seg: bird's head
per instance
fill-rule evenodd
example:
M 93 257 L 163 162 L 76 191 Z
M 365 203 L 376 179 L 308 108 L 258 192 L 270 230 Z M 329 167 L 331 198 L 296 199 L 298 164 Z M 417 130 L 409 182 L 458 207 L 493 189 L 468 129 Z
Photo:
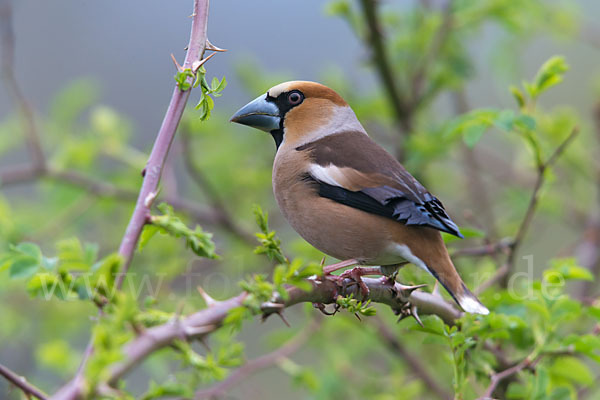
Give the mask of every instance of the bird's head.
M 343 129 L 363 130 L 351 109 L 341 96 L 331 89 L 321 84 L 308 81 L 290 81 L 274 86 L 265 93 L 243 107 L 234 114 L 231 121 L 259 129 L 272 134 L 278 148 L 282 142 L 296 146 L 309 142 L 323 136 L 335 133 Z

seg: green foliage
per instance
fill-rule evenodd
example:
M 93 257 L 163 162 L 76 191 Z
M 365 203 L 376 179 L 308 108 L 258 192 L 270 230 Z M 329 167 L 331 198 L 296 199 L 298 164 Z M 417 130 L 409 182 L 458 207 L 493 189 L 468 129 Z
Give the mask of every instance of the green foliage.
M 373 137 L 393 150 L 404 149 L 406 167 L 443 199 L 454 217 L 479 229 L 463 229 L 467 242 L 444 236 L 450 248 L 486 246 L 514 233 L 525 213 L 535 172 L 530 166 L 540 167 L 575 125 L 582 126 L 582 134 L 545 178 L 552 183 L 540 191 L 537 212 L 529 233 L 519 248 L 535 255 L 535 268 L 526 279 L 517 272 L 506 290 L 496 284 L 480 295 L 492 312 L 488 317 L 465 315 L 451 327 L 435 316 L 422 316 L 423 328 L 410 319 L 399 323 L 385 305 L 376 306 L 350 297 L 337 297 L 337 305 L 350 311 L 328 318 L 296 357 L 278 359 L 275 365 L 312 399 L 345 398 L 403 399 L 432 398 L 431 388 L 416 377 L 414 367 L 379 333 L 373 317 L 358 322 L 353 315 L 377 315 L 407 352 L 418 358 L 440 386 L 462 400 L 480 398 L 492 375 L 527 359 L 532 363 L 506 382 L 497 397 L 515 399 L 574 399 L 587 390 L 591 399 L 599 395 L 593 378 L 600 372 L 599 305 L 595 297 L 582 299 L 581 284 L 594 282 L 588 266 L 564 255 L 587 239 L 580 226 L 598 210 L 589 188 L 595 187 L 595 148 L 582 113 L 593 105 L 579 103 L 590 94 L 573 97 L 560 92 L 575 79 L 555 88 L 566 76 L 568 65 L 563 57 L 549 57 L 530 81 L 501 90 L 515 99 L 516 108 L 505 108 L 495 90 L 520 81 L 523 45 L 540 34 L 546 44 L 559 35 L 570 46 L 581 25 L 573 5 L 562 2 L 497 0 L 487 1 L 455 0 L 449 9 L 439 8 L 437 2 L 377 3 L 380 29 L 401 102 L 410 119 L 410 136 L 401 146 L 397 118 L 385 88 L 370 84 L 371 71 L 349 78 L 341 68 L 332 68 L 322 81 L 342 93 Z M 32 368 L 29 380 L 51 389 L 74 375 L 91 328 L 95 350 L 85 372 L 91 386 L 104 378 L 113 363 L 123 359 L 122 346 L 146 328 L 172 322 L 205 306 L 184 271 L 198 274 L 203 286 L 225 298 L 240 293 L 233 281 L 250 276 L 238 286 L 248 293 L 241 307 L 233 308 L 206 347 L 180 341 L 137 366 L 150 383 L 143 395 L 137 378 L 118 385 L 122 398 L 192 397 L 200 384 L 212 385 L 244 362 L 242 341 L 253 347 L 257 337 L 272 344 L 272 320 L 258 327 L 246 322 L 254 316 L 278 312 L 290 289 L 311 290 L 310 276 L 322 274 L 322 266 L 312 261 L 322 256 L 298 239 L 277 216 L 269 183 L 273 149 L 263 136 L 249 134 L 228 123 L 229 110 L 213 111 L 214 101 L 226 86 L 225 78 L 207 81 L 205 69 L 179 71 L 174 79 L 182 92 L 200 86 L 198 112 L 185 113 L 179 132 L 187 137 L 194 161 L 242 229 L 252 224 L 251 203 L 261 203 L 253 212 L 259 228 L 257 254 L 264 254 L 277 266 L 251 254 L 247 245 L 217 225 L 220 261 L 196 260 L 195 255 L 216 259 L 213 237 L 198 227 L 192 229 L 166 204 L 147 226 L 127 278 L 136 286 L 149 276 L 165 276 L 168 283 L 145 298 L 115 288 L 122 259 L 107 252 L 118 247 L 139 186 L 139 172 L 148 158 L 133 132 L 134 124 L 117 110 L 100 103 L 99 85 L 89 80 L 77 79 L 49 102 L 48 113 L 35 113 L 51 172 L 72 170 L 118 188 L 95 190 L 50 176 L 23 191 L 1 188 L 0 209 L 0 339 L 28 359 L 35 359 L 43 374 Z M 236 69 L 239 82 L 251 96 L 293 76 L 242 60 Z M 463 143 L 477 154 L 479 169 L 490 198 L 496 227 L 488 227 L 479 196 L 472 196 L 470 174 L 462 172 Z M 326 13 L 343 18 L 371 52 L 369 33 L 359 1 L 337 0 L 328 3 Z M 498 270 L 503 254 L 492 257 L 454 259 L 471 290 Z M 25 129 L 16 115 L 9 115 L 0 122 L 0 155 L 20 150 Z M 179 159 L 174 159 L 179 194 L 202 207 L 214 200 L 186 176 Z M 402 283 L 422 283 L 433 279 L 409 265 L 400 272 Z M 305 316 L 296 306 L 285 312 L 293 326 L 277 332 L 291 336 Z M 151 247 L 146 244 L 157 232 L 182 239 L 192 252 L 182 251 L 182 241 L 153 239 Z M 557 93 L 568 107 L 549 107 L 541 101 Z M 476 94 L 477 103 L 460 105 L 460 94 Z M 455 118 L 448 115 L 447 100 L 456 112 Z M 263 384 L 260 375 L 247 385 Z M 102 306 L 103 316 L 89 321 Z M 115 198 L 120 190 L 133 193 Z M 308 304 L 305 313 L 317 312 Z
M 202 90 L 200 99 L 196 107 L 200 112 L 200 120 L 205 121 L 209 118 L 214 107 L 214 99 L 210 96 L 217 97 L 221 96 L 222 90 L 226 87 L 227 83 L 224 76 L 220 81 L 217 78 L 213 78 L 210 86 L 205 78 L 206 72 L 202 66 L 197 73 L 199 82 Z
M 371 316 L 376 315 L 376 309 L 370 305 L 370 300 L 365 301 L 367 302 L 359 301 L 353 297 L 353 293 L 349 296 L 345 297 L 339 295 L 336 299 L 336 304 L 351 313 L 359 314 L 365 316 Z
M 10 247 L 9 251 L 1 256 L 3 268 L 8 268 L 10 272 L 9 276 L 14 279 L 25 278 L 27 282 L 27 289 L 31 296 L 48 299 L 53 298 L 64 300 L 72 300 L 76 299 L 85 300 L 92 299 L 97 305 L 101 305 L 110 300 L 114 294 L 114 285 L 121 263 L 121 258 L 116 254 L 111 254 L 99 260 L 97 258 L 98 246 L 88 243 L 82 244 L 76 237 L 57 242 L 57 255 L 53 257 L 47 257 L 43 255 L 40 248 L 36 244 L 25 242 Z
M 254 204 L 253 208 L 253 212 L 255 216 L 257 225 L 258 225 L 261 232 L 256 234 L 256 236 L 259 240 L 260 244 L 255 250 L 255 254 L 266 254 L 269 259 L 288 264 L 289 262 L 283 253 L 280 240 L 276 236 L 276 231 L 269 231 L 268 224 L 268 213 L 263 212 L 260 206 Z
M 166 203 L 162 203 L 157 207 L 164 215 L 154 216 L 150 216 L 150 225 L 146 225 L 142 234 L 139 245 L 140 249 L 144 247 L 153 236 L 158 232 L 162 234 L 185 239 L 186 246 L 192 250 L 197 256 L 215 259 L 219 258 L 215 251 L 215 245 L 212 239 L 212 234 L 204 232 L 200 226 L 196 226 L 192 231 L 179 217 L 175 216 L 173 208 Z

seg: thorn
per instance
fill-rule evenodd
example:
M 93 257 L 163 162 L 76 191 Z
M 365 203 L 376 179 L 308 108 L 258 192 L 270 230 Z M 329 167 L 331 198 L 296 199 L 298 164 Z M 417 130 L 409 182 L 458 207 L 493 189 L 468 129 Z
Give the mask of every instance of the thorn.
M 183 314 L 183 310 L 185 306 L 185 303 L 182 301 L 177 304 L 177 305 L 173 318 L 176 321 L 178 321 L 182 315 Z
M 399 284 L 400 288 L 401 294 L 407 298 L 412 294 L 412 292 L 416 290 L 427 286 L 427 284 L 423 284 L 410 286 L 406 286 Z
M 434 285 L 434 287 L 432 291 L 432 295 L 436 296 L 441 298 L 442 296 L 440 290 L 440 286 L 437 280 Z
M 158 193 L 156 192 L 150 192 L 146 197 L 144 200 L 144 205 L 146 208 L 150 208 L 150 207 L 157 196 Z
M 421 327 L 425 327 L 424 326 L 422 322 L 419 317 L 418 312 L 417 314 L 417 309 L 416 305 L 412 305 L 410 309 L 411 316 L 413 316 L 417 322 Z
M 189 14 L 189 18 L 193 18 L 197 16 L 197 13 L 193 12 L 195 13 L 192 13 L 190 16 Z
M 214 45 L 207 39 L 205 48 L 208 50 L 214 51 L 217 52 L 225 52 L 228 50 L 226 49 L 220 48 Z
M 291 328 L 291 326 L 288 321 L 287 321 L 283 315 L 283 314 L 282 310 L 281 312 L 276 313 L 281 319 L 288 328 Z
M 355 316 L 361 323 L 362 321 L 359 315 L 357 314 L 359 313 L 354 313 Z
M 323 257 L 320 263 L 321 269 L 323 268 L 326 260 L 326 256 L 323 256 Z
M 214 306 L 220 302 L 217 301 L 209 295 L 207 293 L 201 286 L 197 286 L 197 290 L 209 308 Z
M 141 172 L 141 176 L 144 177 L 145 177 L 146 173 L 146 167 L 144 167 Z
M 171 52 L 171 56 L 172 60 L 176 67 L 179 72 L 180 72 L 184 69 L 183 68 L 178 62 L 173 54 Z
M 199 68 L 216 54 L 216 52 L 214 52 L 205 58 L 201 60 L 197 60 L 192 63 L 192 70 L 195 74 L 197 72 Z
M 183 329 L 186 336 L 196 336 L 211 332 L 215 330 L 216 329 L 216 325 L 210 325 L 201 326 L 197 327 L 186 326 L 185 325 Z

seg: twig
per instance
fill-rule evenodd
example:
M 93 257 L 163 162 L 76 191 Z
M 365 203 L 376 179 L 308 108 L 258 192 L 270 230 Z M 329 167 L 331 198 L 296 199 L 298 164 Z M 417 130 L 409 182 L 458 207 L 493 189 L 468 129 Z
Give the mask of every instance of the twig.
M 43 170 L 35 170 L 29 165 L 23 165 L 21 166 L 16 166 L 6 170 L 0 171 L 0 188 L 20 184 L 26 183 L 40 179 L 49 179 L 59 183 L 69 185 L 80 188 L 97 197 L 104 198 L 113 198 L 120 201 L 127 202 L 134 202 L 137 198 L 137 192 L 132 190 L 116 186 L 106 182 L 87 176 L 76 171 L 64 170 L 60 170 L 49 166 Z M 177 210 L 189 216 L 199 223 L 204 224 L 218 224 L 219 222 L 214 213 L 211 209 L 198 206 L 197 204 L 177 197 L 163 197 L 159 196 L 174 207 Z
M 31 160 L 32 171 L 43 170 L 45 166 L 45 160 L 38 132 L 35 123 L 35 117 L 32 109 L 16 79 L 14 73 L 14 35 L 12 23 L 12 9 L 10 0 L 1 0 L 0 5 L 0 32 L 2 43 L 2 70 L 5 81 L 16 103 L 23 122 L 26 141 Z
M 25 378 L 18 375 L 0 363 L 0 374 L 8 381 L 17 387 L 28 397 L 33 396 L 41 400 L 46 400 L 48 396 L 39 389 L 33 385 L 27 382 Z
M 186 130 L 182 130 L 180 137 L 182 144 L 182 151 L 184 164 L 189 175 L 196 183 L 207 197 L 220 224 L 222 226 L 237 237 L 247 244 L 255 246 L 257 242 L 253 234 L 248 232 L 236 222 L 235 218 L 228 210 L 223 199 L 218 192 L 218 191 L 210 182 L 199 167 L 194 163 L 191 144 L 191 134 Z
M 400 342 L 382 319 L 378 316 L 367 319 L 374 322 L 380 336 L 386 345 L 401 357 L 405 359 L 407 363 L 414 372 L 417 377 L 422 380 L 427 389 L 435 394 L 438 398 L 447 400 L 453 398 L 452 394 L 440 386 L 437 379 L 430 374 L 419 358 L 412 353 Z
M 596 210 L 591 214 L 596 214 L 589 217 L 584 234 L 579 243 L 576 250 L 576 254 L 581 265 L 589 269 L 595 277 L 600 273 L 600 218 L 597 214 L 600 209 L 600 171 L 598 171 L 595 177 L 596 189 Z M 593 118 L 595 126 L 597 143 L 596 154 L 600 154 L 600 149 L 597 148 L 600 143 L 600 102 L 595 105 L 593 113 Z M 579 298 L 583 299 L 591 297 L 593 291 L 596 286 L 594 282 L 586 281 L 580 285 Z M 599 158 L 596 155 L 596 160 Z
M 514 242 L 512 238 L 505 238 L 497 242 L 486 244 L 478 247 L 464 248 L 455 250 L 451 252 L 451 257 L 473 257 L 490 256 L 505 252 L 506 252 L 512 247 Z
M 413 122 L 412 118 L 413 112 L 410 105 L 404 100 L 396 82 L 391 62 L 387 54 L 382 31 L 377 10 L 377 0 L 361 0 L 362 11 L 368 30 L 368 36 L 364 39 L 372 49 L 372 56 L 381 84 L 391 106 L 396 120 L 400 129 L 400 137 L 396 146 L 396 156 L 401 162 L 404 158 L 404 153 L 403 144 L 413 128 Z
M 470 148 L 463 143 L 461 146 L 465 170 L 466 185 L 469 191 L 469 196 L 472 200 L 472 204 L 475 209 L 477 214 L 483 216 L 483 222 L 482 224 L 485 228 L 488 237 L 493 240 L 497 237 L 496 220 L 493 210 L 493 206 L 488 193 L 488 189 L 482 178 L 481 168 L 475 154 L 475 149 Z M 463 89 L 457 91 L 452 94 L 455 113 L 457 116 L 465 114 L 469 111 L 469 106 L 465 90 Z
M 260 370 L 271 366 L 288 357 L 300 349 L 304 344 L 317 330 L 320 325 L 320 319 L 315 319 L 300 333 L 295 336 L 279 348 L 269 353 L 254 359 L 247 362 L 241 367 L 230 373 L 226 379 L 206 389 L 197 391 L 195 395 L 196 400 L 205 400 L 216 398 L 223 395 L 233 386 Z
M 123 278 L 129 267 L 142 230 L 148 219 L 152 202 L 156 196 L 163 167 L 177 128 L 183 114 L 191 90 L 182 91 L 178 86 L 176 86 L 161 126 L 144 171 L 144 178 L 134 210 L 119 249 L 119 253 L 123 258 L 122 272 L 117 283 L 118 287 L 122 282 Z M 208 0 L 195 0 L 190 38 L 185 59 L 183 65 L 183 69 L 192 68 L 202 59 L 207 41 Z
M 537 178 L 528 205 L 527 210 L 514 238 L 513 244 L 509 251 L 506 263 L 507 268 L 500 280 L 501 287 L 506 287 L 508 283 L 508 279 L 515 265 L 516 255 L 529 228 L 537 207 L 539 199 L 539 192 L 545 182 L 545 174 L 547 169 L 552 166 L 569 145 L 579 133 L 579 128 L 575 127 L 563 142 L 558 146 L 547 160 L 537 166 L 538 172 Z
M 478 399 L 480 400 L 488 400 L 492 399 L 492 395 L 499 383 L 503 380 L 516 374 L 524 369 L 528 368 L 534 365 L 539 361 L 539 356 L 532 361 L 528 356 L 523 360 L 517 364 L 498 373 L 493 374 L 491 377 L 491 381 L 483 396 Z
M 151 206 L 158 194 L 158 187 L 165 162 L 178 125 L 185 109 L 191 90 L 182 90 L 179 86 L 175 86 L 171 99 L 145 168 L 143 172 L 143 181 L 132 216 L 127 227 L 119 248 L 119 253 L 124 261 L 115 286 L 120 287 L 131 263 L 136 248 L 143 228 L 149 219 Z M 184 69 L 190 69 L 196 71 L 199 66 L 207 44 L 207 27 L 209 0 L 194 0 L 193 14 L 190 38 L 183 66 Z M 54 395 L 52 399 L 74 399 L 80 397 L 81 393 L 85 388 L 83 372 L 93 350 L 89 345 L 76 377 Z M 190 84 L 192 79 L 188 78 Z
M 412 91 L 411 96 L 415 104 L 414 109 L 419 108 L 429 97 L 429 93 L 423 91 L 423 85 L 429 69 L 444 46 L 449 38 L 453 23 L 453 0 L 447 0 L 443 8 L 443 17 L 440 26 L 436 32 L 428 49 L 421 61 L 417 66 L 411 80 L 412 86 Z

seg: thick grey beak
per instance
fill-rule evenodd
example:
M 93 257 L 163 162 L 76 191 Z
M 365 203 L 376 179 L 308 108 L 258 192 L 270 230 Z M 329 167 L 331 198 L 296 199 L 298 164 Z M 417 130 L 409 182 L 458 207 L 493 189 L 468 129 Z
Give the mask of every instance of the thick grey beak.
M 230 121 L 256 128 L 268 132 L 279 129 L 280 125 L 279 109 L 275 104 L 266 100 L 267 95 L 263 94 L 251 102 L 244 106 L 233 115 Z

